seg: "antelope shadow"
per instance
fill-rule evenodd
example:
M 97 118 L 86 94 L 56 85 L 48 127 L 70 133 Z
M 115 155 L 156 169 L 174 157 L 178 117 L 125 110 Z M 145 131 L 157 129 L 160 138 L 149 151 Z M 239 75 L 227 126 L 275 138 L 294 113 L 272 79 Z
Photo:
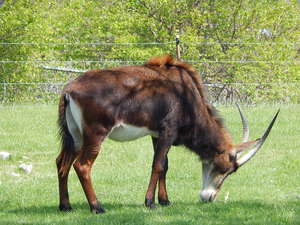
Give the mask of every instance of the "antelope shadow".
M 57 205 L 48 205 L 32 206 L 1 211 L 10 215 L 8 218 L 2 217 L 0 220 L 0 224 L 12 225 L 13 224 L 39 224 L 43 225 L 62 224 L 95 224 L 101 222 L 101 224 L 168 224 L 172 225 L 181 224 L 236 224 L 248 224 L 255 225 L 263 224 L 267 225 L 282 224 L 300 224 L 300 206 L 299 201 L 294 200 L 286 202 L 278 202 L 274 204 L 258 201 L 249 201 L 217 202 L 213 204 L 197 202 L 176 202 L 168 207 L 159 207 L 153 210 L 145 208 L 142 204 L 135 204 L 127 203 L 123 204 L 117 203 L 102 203 L 107 211 L 105 214 L 97 215 L 89 213 L 86 209 L 88 203 L 73 203 L 73 211 L 69 212 L 59 212 Z M 50 222 L 43 218 L 52 218 Z

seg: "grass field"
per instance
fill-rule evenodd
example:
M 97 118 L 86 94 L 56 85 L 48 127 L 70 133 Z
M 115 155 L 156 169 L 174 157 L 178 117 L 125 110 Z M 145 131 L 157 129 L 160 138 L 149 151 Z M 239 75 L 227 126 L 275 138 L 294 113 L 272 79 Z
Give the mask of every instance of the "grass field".
M 0 151 L 6 151 L 12 154 L 11 160 L 0 161 L 0 225 L 27 224 L 59 225 L 70 224 L 171 224 L 231 224 L 267 225 L 284 224 L 300 224 L 300 105 L 289 105 L 281 106 L 281 113 L 267 141 L 259 153 L 247 164 L 226 180 L 216 202 L 212 203 L 200 203 L 199 198 L 199 191 L 201 184 L 201 164 L 196 156 L 183 148 L 172 148 L 169 154 L 168 191 L 172 205 L 168 207 L 159 207 L 155 210 L 148 210 L 143 205 L 145 192 L 148 184 L 152 159 L 152 145 L 149 137 L 143 138 L 133 142 L 119 143 L 107 140 L 102 147 L 102 151 L 95 163 L 93 170 L 93 182 L 97 194 L 107 212 L 102 215 L 94 215 L 89 212 L 89 208 L 80 184 L 73 169 L 70 175 L 69 189 L 71 202 L 74 210 L 69 213 L 62 213 L 57 210 L 58 200 L 58 194 L 55 159 L 58 154 L 58 146 L 56 120 L 57 114 L 55 105 L 17 105 L 13 106 L 0 106 Z M 261 105 L 243 108 L 250 125 L 251 138 L 258 138 L 264 131 L 279 106 Z M 218 107 L 236 143 L 241 139 L 241 124 L 236 107 Z M 33 171 L 29 175 L 17 169 L 21 162 L 33 164 Z M 20 177 L 10 176 L 13 172 L 20 173 Z M 224 199 L 228 192 L 230 196 L 225 203 Z

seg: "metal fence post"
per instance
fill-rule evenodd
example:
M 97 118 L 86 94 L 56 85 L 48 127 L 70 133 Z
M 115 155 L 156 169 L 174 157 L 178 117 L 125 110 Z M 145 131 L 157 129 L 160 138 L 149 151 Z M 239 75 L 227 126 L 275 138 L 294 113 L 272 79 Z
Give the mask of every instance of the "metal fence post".
M 176 40 L 176 55 L 177 59 L 180 59 L 181 58 L 180 47 L 180 42 L 179 35 L 176 35 L 175 42 Z

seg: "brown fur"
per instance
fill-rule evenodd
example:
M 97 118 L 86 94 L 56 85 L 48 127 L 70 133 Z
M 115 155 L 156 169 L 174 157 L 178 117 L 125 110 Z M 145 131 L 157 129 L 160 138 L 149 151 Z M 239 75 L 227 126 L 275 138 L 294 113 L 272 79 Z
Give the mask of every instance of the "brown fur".
M 232 149 L 231 137 L 227 132 L 223 125 L 222 119 L 218 116 L 216 111 L 213 106 L 208 103 L 206 98 L 204 85 L 198 72 L 190 65 L 184 62 L 175 59 L 170 56 L 171 55 L 167 55 L 162 57 L 154 57 L 149 60 L 146 64 L 146 66 L 151 66 L 163 68 L 166 70 L 171 67 L 176 67 L 185 70 L 190 77 L 193 83 L 196 87 L 201 97 L 200 105 L 198 109 L 201 110 L 206 120 L 205 129 L 212 130 L 211 135 L 212 138 L 214 135 L 217 140 L 213 140 L 215 143 L 219 142 L 220 143 L 217 149 L 217 152 L 221 152 Z M 201 152 L 197 152 L 201 157 L 206 158 L 206 153 L 205 155 L 201 155 Z M 195 144 L 198 145 L 198 143 Z
M 153 57 L 145 64 L 151 66 L 165 67 L 169 67 L 174 66 L 182 69 L 186 71 L 190 75 L 200 94 L 200 95 L 206 103 L 206 100 L 204 94 L 204 88 L 203 83 L 200 76 L 196 70 L 190 65 L 186 63 L 175 59 L 169 55 L 165 55 L 167 56 L 159 57 Z
M 62 150 L 57 160 L 60 184 L 61 208 L 66 209 L 70 208 L 68 198 L 65 193 L 67 189 L 65 182 L 68 171 L 75 158 L 75 169 L 81 181 L 92 210 L 99 212 L 103 210 L 97 202 L 89 177 L 92 165 L 98 153 L 101 143 L 115 124 L 119 121 L 139 127 L 145 127 L 159 134 L 158 138 L 153 138 L 154 152 L 153 166 L 145 203 L 148 207 L 152 207 L 154 203 L 154 195 L 157 182 L 159 182 L 159 200 L 161 204 L 169 204 L 165 184 L 165 177 L 168 166 L 167 154 L 171 145 L 183 145 L 204 159 L 214 159 L 219 166 L 220 170 L 225 170 L 232 163 L 229 157 L 229 153 L 233 146 L 230 137 L 216 111 L 206 100 L 203 84 L 199 74 L 192 66 L 168 56 L 151 58 L 144 66 L 127 66 L 103 70 L 91 70 L 80 76 L 66 86 L 61 97 L 59 108 L 59 122 L 62 146 Z M 67 127 L 65 115 L 67 103 L 65 95 L 71 96 L 81 109 L 84 121 L 84 144 L 77 158 L 74 149 L 74 143 Z

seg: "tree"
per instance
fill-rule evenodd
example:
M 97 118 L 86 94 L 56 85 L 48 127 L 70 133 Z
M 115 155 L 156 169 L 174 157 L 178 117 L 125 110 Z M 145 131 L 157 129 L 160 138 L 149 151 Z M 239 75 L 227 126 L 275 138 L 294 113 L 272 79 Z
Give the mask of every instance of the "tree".
M 24 45 L 0 45 L 1 60 L 48 60 L 47 65 L 65 66 L 86 69 L 110 67 L 117 63 L 75 63 L 75 61 L 112 59 L 117 60 L 139 60 L 143 61 L 154 55 L 161 55 L 167 53 L 175 54 L 175 45 L 174 41 L 176 34 L 180 35 L 183 59 L 203 62 L 192 64 L 200 71 L 206 82 L 234 83 L 239 82 L 258 83 L 258 85 L 249 85 L 238 89 L 244 94 L 257 100 L 278 99 L 285 101 L 299 101 L 299 92 L 292 99 L 286 98 L 295 92 L 295 86 L 285 84 L 300 81 L 299 64 L 295 62 L 298 56 L 300 30 L 298 20 L 298 13 L 300 8 L 296 0 L 287 1 L 283 0 L 263 0 L 259 1 L 241 0 L 216 1 L 212 0 L 156 0 L 148 1 L 144 0 L 98 1 L 77 0 L 69 1 L 34 1 L 23 0 L 17 1 L 7 0 L 0 10 L 0 36 L 1 42 L 26 43 L 35 43 Z M 57 81 L 71 79 L 63 73 L 55 73 L 43 70 L 35 62 L 14 64 L 8 63 L 0 65 L 0 81 Z M 151 42 L 166 43 L 162 45 L 131 44 L 125 45 L 121 43 L 146 43 Z M 83 43 L 117 43 L 104 45 L 88 45 Z M 275 82 L 281 85 L 277 86 L 270 85 Z M 63 60 L 72 62 L 58 62 Z

